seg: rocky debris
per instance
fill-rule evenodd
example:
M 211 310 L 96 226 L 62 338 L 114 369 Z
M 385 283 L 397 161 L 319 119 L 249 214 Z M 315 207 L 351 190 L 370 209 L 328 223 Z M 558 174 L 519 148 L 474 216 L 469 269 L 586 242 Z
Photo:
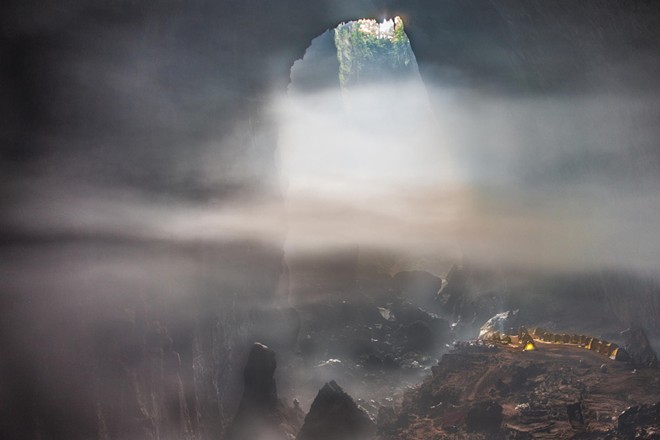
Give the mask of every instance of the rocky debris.
M 405 395 L 401 407 L 396 407 L 394 416 L 384 410 L 379 420 L 379 433 L 382 440 L 426 440 L 439 438 L 448 439 L 495 439 L 606 438 L 623 440 L 631 437 L 616 432 L 616 416 L 632 402 L 648 404 L 648 399 L 660 395 L 660 371 L 656 369 L 643 369 L 632 375 L 628 364 L 609 361 L 606 373 L 601 372 L 602 358 L 599 354 L 572 346 L 542 344 L 536 351 L 526 352 L 506 346 L 492 348 L 477 344 L 461 344 L 457 349 L 444 355 L 438 365 L 432 368 L 432 374 L 420 386 L 410 389 Z M 655 428 L 649 418 L 650 409 L 637 410 L 644 418 L 639 421 L 633 417 L 633 412 L 621 418 L 621 429 L 636 423 L 647 423 L 644 433 L 648 436 Z
M 303 318 L 303 330 L 298 342 L 299 351 L 309 364 L 316 365 L 328 359 L 342 359 L 346 368 L 356 364 L 373 369 L 395 369 L 407 366 L 416 360 L 420 366 L 426 363 L 425 357 L 434 356 L 436 349 L 442 349 L 449 340 L 450 332 L 448 321 L 397 297 L 371 297 L 363 296 L 359 298 L 342 299 L 338 298 L 305 304 L 298 307 L 300 314 Z
M 296 440 L 364 440 L 373 438 L 375 434 L 375 426 L 365 411 L 361 409 L 349 395 L 335 382 L 331 381 L 323 386 L 313 402 L 309 412 L 305 418 L 304 423 L 298 435 Z
M 618 417 L 617 427 L 617 431 L 628 438 L 643 439 L 660 439 L 660 402 L 653 404 L 647 404 L 634 406 L 627 409 Z
M 502 413 L 502 406 L 496 402 L 491 400 L 476 403 L 471 406 L 467 413 L 465 420 L 466 427 L 468 431 L 482 431 L 495 432 L 499 431 L 503 420 Z
M 302 407 L 309 407 L 318 391 L 318 384 L 334 380 L 351 389 L 359 389 L 365 404 L 361 406 L 372 418 L 376 418 L 380 405 L 391 406 L 401 401 L 406 386 L 418 383 L 437 361 L 439 354 L 448 349 L 446 345 L 451 339 L 449 325 L 446 320 L 403 299 L 397 294 L 380 291 L 373 294 L 362 293 L 352 296 L 337 296 L 333 295 L 296 305 L 303 326 L 298 340 L 298 356 L 290 358 L 282 357 L 280 362 L 290 368 L 293 374 L 282 378 L 279 383 L 281 389 L 296 388 L 295 395 L 300 399 Z M 377 402 L 373 406 L 365 402 Z
M 628 355 L 632 364 L 637 368 L 650 367 L 658 367 L 658 358 L 651 346 L 647 336 L 643 329 L 638 327 L 631 327 L 620 334 L 625 339 L 624 348 Z
M 231 440 L 289 440 L 294 436 L 301 424 L 303 414 L 300 408 L 295 405 L 292 409 L 284 405 L 278 398 L 274 376 L 276 365 L 275 353 L 266 346 L 260 343 L 254 343 L 248 357 L 244 372 L 244 392 L 237 412 L 231 424 L 226 431 L 226 439 Z

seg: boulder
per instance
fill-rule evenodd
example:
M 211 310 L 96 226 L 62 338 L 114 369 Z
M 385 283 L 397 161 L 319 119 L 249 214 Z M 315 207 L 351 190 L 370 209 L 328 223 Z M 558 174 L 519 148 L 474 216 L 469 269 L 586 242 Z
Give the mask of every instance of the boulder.
M 636 368 L 655 367 L 658 365 L 658 358 L 651 346 L 647 336 L 643 329 L 638 327 L 632 327 L 621 333 L 625 341 L 624 344 L 624 348 L 628 355 L 631 362 Z
M 660 432 L 660 402 L 653 404 L 646 404 L 630 407 L 619 416 L 617 426 L 617 430 L 628 438 L 648 438 L 644 435 L 649 431 Z

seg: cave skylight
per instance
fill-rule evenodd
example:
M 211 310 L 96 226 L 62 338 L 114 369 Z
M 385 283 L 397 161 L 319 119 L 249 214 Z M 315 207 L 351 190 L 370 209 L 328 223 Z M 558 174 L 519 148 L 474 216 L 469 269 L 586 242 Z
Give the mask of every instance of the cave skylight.
M 347 88 L 366 83 L 384 80 L 401 79 L 417 73 L 417 64 L 408 38 L 405 32 L 403 20 L 398 16 L 392 19 L 386 19 L 380 22 L 374 19 L 361 19 L 340 24 L 334 30 L 334 42 L 336 47 L 339 64 L 339 77 L 342 88 Z

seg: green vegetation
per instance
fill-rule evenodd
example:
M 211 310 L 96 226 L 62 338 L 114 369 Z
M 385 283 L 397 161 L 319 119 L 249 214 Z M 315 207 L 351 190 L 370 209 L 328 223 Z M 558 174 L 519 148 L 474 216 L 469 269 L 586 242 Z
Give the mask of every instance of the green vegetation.
M 404 30 L 403 21 L 397 16 L 393 21 L 385 22 L 380 24 L 373 20 L 359 20 L 340 24 L 335 30 L 334 38 L 340 67 L 339 76 L 341 87 L 346 88 L 364 83 L 399 77 L 404 77 L 416 71 L 417 67 L 410 43 Z

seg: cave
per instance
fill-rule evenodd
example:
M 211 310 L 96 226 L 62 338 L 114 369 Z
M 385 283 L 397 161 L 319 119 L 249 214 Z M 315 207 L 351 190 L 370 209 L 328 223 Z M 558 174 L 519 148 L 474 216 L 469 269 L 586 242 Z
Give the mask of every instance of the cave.
M 659 175 L 660 51 L 660 4 L 648 1 L 495 0 L 490 2 L 317 1 L 72 1 L 37 3 L 12 0 L 3 17 L 0 74 L 2 200 L 0 264 L 0 434 L 6 439 L 207 440 L 260 436 L 287 438 L 340 432 L 347 437 L 384 439 L 573 437 L 650 438 L 660 425 L 657 414 L 660 295 Z M 382 61 L 353 65 L 356 46 Z M 531 341 L 535 350 L 523 351 L 516 341 Z

